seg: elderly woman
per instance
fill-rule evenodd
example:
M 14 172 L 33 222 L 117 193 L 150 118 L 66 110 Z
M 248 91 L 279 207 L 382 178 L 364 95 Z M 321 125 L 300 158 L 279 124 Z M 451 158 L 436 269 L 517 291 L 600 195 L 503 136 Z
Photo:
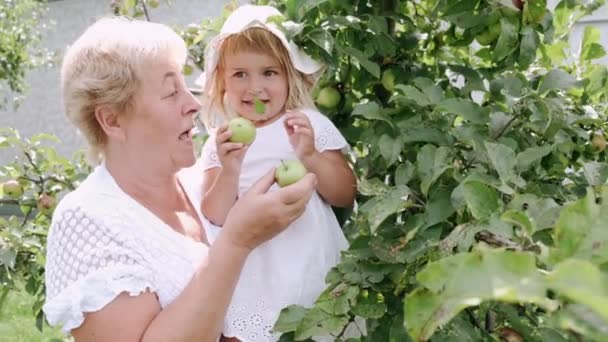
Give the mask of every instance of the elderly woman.
M 46 274 L 47 298 L 43 311 L 52 325 L 60 324 L 79 341 L 216 341 L 220 335 L 223 319 L 241 270 L 251 251 L 280 232 L 302 212 L 315 186 L 315 176 L 308 175 L 298 183 L 275 192 L 265 192 L 274 183 L 272 170 L 235 204 L 213 245 L 208 246 L 204 228 L 205 221 L 199 211 L 201 175 L 192 167 L 195 163 L 192 138 L 193 118 L 201 106 L 188 90 L 181 73 L 187 50 L 182 39 L 166 26 L 141 21 L 113 18 L 97 21 L 69 48 L 62 66 L 61 81 L 65 110 L 69 118 L 87 139 L 92 159 L 98 164 L 92 173 L 76 190 L 65 196 L 55 211 L 48 239 Z

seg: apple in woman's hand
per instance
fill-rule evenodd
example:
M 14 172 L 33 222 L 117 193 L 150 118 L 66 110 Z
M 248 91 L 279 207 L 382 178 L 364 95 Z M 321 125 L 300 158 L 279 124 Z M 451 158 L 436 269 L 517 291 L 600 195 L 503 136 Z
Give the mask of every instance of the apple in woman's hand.
M 233 133 L 230 138 L 230 142 L 241 143 L 248 145 L 252 143 L 255 139 L 256 135 L 256 128 L 253 123 L 249 120 L 242 117 L 238 117 L 231 120 L 228 125 L 229 130 Z
M 275 171 L 275 179 L 280 187 L 284 187 L 295 183 L 301 179 L 306 175 L 307 171 L 304 165 L 298 160 L 291 160 L 287 161 L 282 161 L 280 166 L 277 167 Z

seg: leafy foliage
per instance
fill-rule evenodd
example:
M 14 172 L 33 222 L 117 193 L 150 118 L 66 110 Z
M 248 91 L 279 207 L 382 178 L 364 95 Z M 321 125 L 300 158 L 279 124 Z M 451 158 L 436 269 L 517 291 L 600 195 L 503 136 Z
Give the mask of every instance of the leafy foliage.
M 43 2 L 32 0 L 6 0 L 0 2 L 0 109 L 12 101 L 16 104 L 20 101 L 19 94 L 26 92 L 25 76 L 27 71 L 36 67 L 53 62 L 54 54 L 40 47 L 43 32 L 48 29 L 49 24 L 43 19 L 46 12 Z M 8 97 L 11 92 L 15 97 Z

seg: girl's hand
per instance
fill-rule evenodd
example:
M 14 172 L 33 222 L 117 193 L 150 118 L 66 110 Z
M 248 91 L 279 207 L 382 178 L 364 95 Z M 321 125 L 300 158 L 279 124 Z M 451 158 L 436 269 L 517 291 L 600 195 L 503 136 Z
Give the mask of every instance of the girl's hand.
M 316 154 L 314 131 L 309 119 L 304 113 L 297 111 L 288 111 L 285 115 L 284 125 L 291 144 L 298 158 L 303 161 Z
M 240 174 L 241 166 L 246 152 L 248 148 L 248 146 L 241 143 L 234 143 L 229 140 L 232 134 L 227 125 L 223 125 L 218 130 L 216 134 L 216 148 L 219 160 L 222 166 L 223 171 Z

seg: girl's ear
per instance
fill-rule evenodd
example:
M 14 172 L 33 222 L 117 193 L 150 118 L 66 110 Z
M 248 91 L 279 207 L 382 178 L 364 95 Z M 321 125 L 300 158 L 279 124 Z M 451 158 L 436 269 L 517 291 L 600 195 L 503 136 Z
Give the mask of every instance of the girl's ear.
M 95 108 L 95 117 L 98 123 L 108 137 L 109 138 L 119 139 L 117 140 L 123 141 L 125 137 L 125 134 L 120 122 L 118 113 L 114 110 L 109 105 L 105 104 L 104 105 L 100 105 Z

